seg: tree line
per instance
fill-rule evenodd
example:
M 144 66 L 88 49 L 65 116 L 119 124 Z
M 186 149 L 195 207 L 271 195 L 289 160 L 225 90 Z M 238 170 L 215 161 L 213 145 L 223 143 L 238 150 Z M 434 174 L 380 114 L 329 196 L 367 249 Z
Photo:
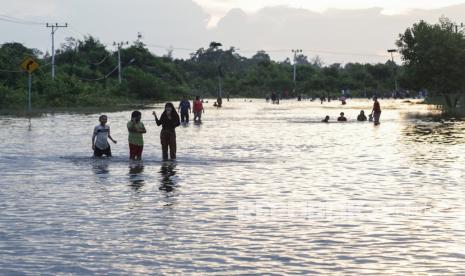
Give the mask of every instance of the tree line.
M 27 105 L 27 74 L 18 72 L 21 61 L 27 56 L 34 58 L 42 65 L 33 75 L 33 104 L 34 108 L 59 107 L 95 107 L 179 99 L 183 96 L 217 97 L 221 86 L 222 96 L 239 97 L 265 97 L 273 93 L 282 94 L 286 91 L 292 96 L 300 95 L 309 97 L 338 96 L 342 90 L 349 91 L 352 96 L 392 95 L 395 79 L 404 91 L 428 90 L 431 95 L 441 95 L 452 105 L 457 105 L 465 86 L 464 66 L 465 62 L 465 42 L 463 30 L 446 18 L 441 18 L 438 24 L 429 24 L 422 21 L 413 25 L 400 35 L 396 43 L 404 63 L 399 66 L 389 60 L 384 63 L 372 64 L 349 63 L 324 65 L 316 56 L 311 59 L 301 53 L 296 56 L 296 81 L 293 80 L 293 64 L 291 60 L 275 61 L 264 51 L 259 51 L 250 58 L 241 56 L 234 47 L 224 50 L 219 42 L 213 42 L 205 48 L 200 48 L 185 59 L 175 59 L 170 52 L 163 56 L 156 56 L 139 40 L 121 49 L 122 83 L 118 83 L 117 54 L 109 50 L 96 38 L 89 36 L 83 39 L 67 38 L 56 53 L 56 79 L 52 80 L 50 72 L 50 56 L 35 49 L 30 49 L 19 43 L 5 43 L 0 48 L 0 109 L 21 109 Z

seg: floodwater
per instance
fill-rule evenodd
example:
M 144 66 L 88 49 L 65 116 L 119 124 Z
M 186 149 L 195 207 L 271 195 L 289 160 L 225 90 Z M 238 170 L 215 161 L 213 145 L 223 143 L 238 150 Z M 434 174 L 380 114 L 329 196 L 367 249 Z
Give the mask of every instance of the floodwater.
M 463 121 L 424 116 L 428 111 L 427 106 L 396 101 L 381 101 L 383 110 L 380 126 L 354 121 L 360 109 L 371 110 L 371 101 L 351 99 L 345 107 L 338 102 L 325 103 L 289 100 L 273 105 L 262 100 L 235 99 L 217 110 L 208 102 L 202 126 L 191 124 L 177 128 L 178 158 L 177 162 L 162 162 L 158 131 L 149 110 L 143 110 L 143 121 L 147 129 L 142 163 L 129 163 L 126 125 L 131 111 L 108 113 L 112 136 L 119 141 L 112 148 L 114 158 L 92 160 L 91 139 L 93 127 L 97 124 L 98 114 L 49 114 L 31 120 L 13 117 L 0 117 L 0 274 L 142 275 L 147 274 L 292 274 L 397 275 L 401 274 L 430 275 L 465 274 L 465 191 L 464 180 L 465 125 Z M 346 124 L 334 122 L 341 110 L 350 118 Z M 325 115 L 331 115 L 331 124 L 319 123 Z M 161 104 L 155 108 L 161 113 Z

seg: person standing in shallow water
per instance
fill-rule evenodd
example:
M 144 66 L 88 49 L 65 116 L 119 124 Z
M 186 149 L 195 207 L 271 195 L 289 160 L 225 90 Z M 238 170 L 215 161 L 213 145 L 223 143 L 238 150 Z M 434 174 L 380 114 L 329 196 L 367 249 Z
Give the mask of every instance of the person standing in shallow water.
M 101 157 L 104 155 L 108 156 L 112 156 L 111 151 L 110 144 L 109 146 L 108 139 L 109 139 L 115 144 L 118 142 L 112 138 L 110 134 L 110 126 L 106 125 L 107 121 L 107 116 L 102 114 L 99 118 L 100 125 L 95 126 L 93 133 L 92 140 L 92 148 L 94 151 L 94 157 Z
M 191 107 L 190 103 L 185 96 L 184 96 L 179 105 L 178 112 L 180 112 L 181 116 L 181 122 L 185 122 L 188 123 L 189 121 L 189 114 L 191 111 Z
M 127 124 L 127 128 L 129 133 L 128 138 L 130 154 L 130 160 L 141 160 L 144 142 L 143 139 L 143 134 L 147 132 L 144 125 L 141 121 L 141 112 L 137 111 L 133 111 L 131 115 L 131 120 Z
M 152 114 L 154 115 L 156 123 L 158 126 L 162 125 L 162 129 L 160 133 L 160 140 L 162 148 L 162 152 L 163 160 L 168 160 L 168 147 L 169 149 L 171 159 L 176 159 L 176 137 L 175 128 L 180 125 L 180 119 L 172 103 L 165 103 L 165 109 L 159 120 L 155 111 L 154 110 Z
M 378 98 L 375 96 L 373 99 L 374 103 L 372 112 L 374 121 L 374 125 L 379 125 L 380 123 L 379 121 L 381 113 L 380 103 L 378 102 Z
M 196 98 L 193 103 L 194 121 L 194 122 L 201 123 L 201 121 L 202 111 L 204 114 L 204 110 L 202 102 L 199 97 L 200 96 L 196 96 Z

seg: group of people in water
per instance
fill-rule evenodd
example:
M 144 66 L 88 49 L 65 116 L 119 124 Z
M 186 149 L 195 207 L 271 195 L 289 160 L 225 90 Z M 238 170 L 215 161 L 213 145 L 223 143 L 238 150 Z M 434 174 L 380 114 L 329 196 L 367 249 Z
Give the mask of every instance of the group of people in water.
M 180 103 L 177 112 L 174 106 L 171 102 L 166 103 L 163 112 L 159 118 L 154 110 L 152 114 L 157 125 L 162 127 L 160 134 L 160 141 L 162 149 L 162 154 L 163 160 L 168 160 L 168 151 L 169 153 L 169 158 L 173 160 L 176 159 L 176 135 L 175 128 L 181 124 L 189 122 L 189 113 L 194 113 L 194 122 L 200 124 L 201 122 L 201 116 L 204 111 L 203 104 L 198 95 L 193 102 L 193 110 L 191 110 L 190 102 L 184 97 Z M 129 158 L 132 160 L 141 160 L 144 144 L 143 134 L 147 132 L 145 126 L 141 120 L 142 114 L 140 111 L 132 111 L 130 121 L 127 122 L 129 150 Z M 110 135 L 110 128 L 107 124 L 108 117 L 102 114 L 99 118 L 99 125 L 95 126 L 92 137 L 92 147 L 95 157 L 112 156 L 109 140 L 116 144 L 118 142 Z M 179 117 L 178 111 L 182 115 Z
M 372 112 L 368 115 L 368 119 L 365 113 L 362 109 L 357 117 L 357 121 L 364 122 L 362 121 L 367 121 L 374 122 L 375 125 L 379 125 L 380 121 L 379 123 L 381 113 L 381 109 L 380 104 L 376 96 L 373 99 L 374 102 Z M 345 116 L 344 112 L 341 112 L 339 117 L 337 119 L 338 122 L 344 122 L 348 120 Z M 329 122 L 330 118 L 328 115 L 322 120 L 322 122 L 327 123 Z
M 166 103 L 163 112 L 159 118 L 154 110 L 152 113 L 156 124 L 162 127 L 160 134 L 160 139 L 163 160 L 176 159 L 176 134 L 175 129 L 183 123 L 189 123 L 189 115 L 193 110 L 195 123 L 201 123 L 201 117 L 204 112 L 203 104 L 198 95 L 193 102 L 193 109 L 185 96 L 180 103 L 177 112 L 174 106 L 171 102 Z M 141 160 L 144 144 L 143 134 L 147 132 L 145 127 L 141 119 L 142 115 L 140 111 L 132 111 L 131 118 L 127 123 L 129 150 L 129 158 L 132 160 Z M 107 124 L 108 117 L 102 114 L 99 118 L 99 125 L 95 126 L 92 137 L 92 147 L 95 157 L 112 156 L 109 140 L 115 144 L 118 142 L 110 135 L 110 128 Z M 373 97 L 374 102 L 372 111 L 367 118 L 363 110 L 360 113 L 357 118 L 358 121 L 372 121 L 378 126 L 381 113 L 380 103 L 378 102 L 377 97 Z M 348 120 L 342 111 L 336 121 L 343 122 Z M 326 116 L 321 122 L 329 122 L 330 117 Z

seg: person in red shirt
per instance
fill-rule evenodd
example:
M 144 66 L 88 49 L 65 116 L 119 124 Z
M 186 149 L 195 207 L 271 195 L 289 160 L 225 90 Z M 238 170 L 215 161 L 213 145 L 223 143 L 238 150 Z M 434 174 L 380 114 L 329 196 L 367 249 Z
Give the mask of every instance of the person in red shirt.
M 202 113 L 204 113 L 203 103 L 202 102 L 199 98 L 199 96 L 196 96 L 196 98 L 193 103 L 194 121 L 194 122 L 201 123 L 201 117 Z
M 380 103 L 379 103 L 377 98 L 376 95 L 373 99 L 374 101 L 372 113 L 373 114 L 374 122 L 375 125 L 379 125 L 380 123 L 379 121 L 381 113 Z

